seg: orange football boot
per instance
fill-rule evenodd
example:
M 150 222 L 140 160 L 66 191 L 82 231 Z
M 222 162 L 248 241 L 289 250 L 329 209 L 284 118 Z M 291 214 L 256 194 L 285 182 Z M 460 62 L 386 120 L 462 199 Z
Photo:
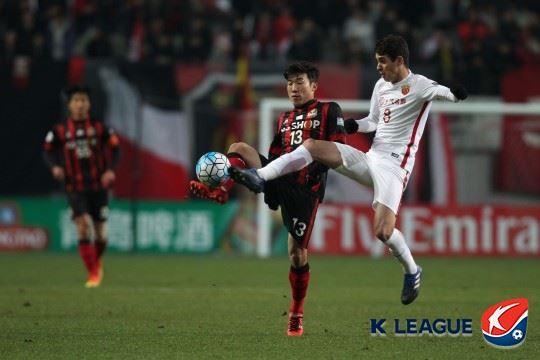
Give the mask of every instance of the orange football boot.
M 301 314 L 294 314 L 290 313 L 289 316 L 287 334 L 289 336 L 293 336 L 297 337 L 303 335 L 303 315 Z
M 228 201 L 229 195 L 227 190 L 221 186 L 212 188 L 198 181 L 192 180 L 189 185 L 189 188 L 192 194 L 198 198 L 211 200 L 220 204 L 224 204 Z

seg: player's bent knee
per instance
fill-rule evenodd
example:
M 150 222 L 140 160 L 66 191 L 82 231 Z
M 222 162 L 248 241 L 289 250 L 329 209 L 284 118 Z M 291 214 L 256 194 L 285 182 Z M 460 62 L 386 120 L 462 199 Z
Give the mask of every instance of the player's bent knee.
M 389 240 L 393 232 L 393 228 L 387 227 L 383 227 L 375 229 L 375 233 L 377 238 L 382 241 L 385 242 Z
M 107 242 L 107 237 L 106 233 L 96 233 L 95 241 L 97 242 L 101 242 L 103 243 Z
M 307 262 L 307 254 L 305 254 L 300 251 L 299 252 L 295 252 L 291 254 L 290 255 L 290 261 L 292 266 L 298 268 L 296 267 L 300 267 L 304 266 Z
M 290 261 L 292 266 L 294 267 L 298 267 L 300 263 L 301 259 L 302 258 L 298 255 L 300 254 L 293 254 L 291 255 L 290 256 Z
M 313 139 L 307 139 L 301 144 L 310 152 L 311 152 L 315 150 L 315 140 Z
M 76 221 L 74 221 L 76 225 L 77 230 L 80 236 L 86 237 L 89 235 L 90 225 L 88 220 L 86 216 L 81 216 L 74 219 Z
M 231 152 L 237 153 L 242 155 L 243 154 L 251 148 L 251 146 L 246 143 L 242 142 L 239 142 L 231 144 L 228 150 L 229 153 L 233 153 Z

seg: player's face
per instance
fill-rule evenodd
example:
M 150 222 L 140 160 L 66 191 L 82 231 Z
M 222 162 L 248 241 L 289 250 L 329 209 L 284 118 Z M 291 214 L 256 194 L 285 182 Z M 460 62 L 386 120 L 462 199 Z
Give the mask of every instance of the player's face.
M 389 82 L 394 83 L 398 82 L 402 80 L 403 71 L 404 67 L 403 57 L 398 56 L 393 62 L 388 55 L 384 55 L 376 54 L 377 70 L 381 76 L 384 80 Z
M 86 120 L 89 114 L 90 108 L 90 101 L 88 95 L 84 93 L 76 93 L 71 96 L 68 104 L 68 108 L 70 115 L 73 120 Z
M 314 99 L 315 95 L 315 91 L 317 87 L 317 83 L 309 81 L 307 74 L 294 74 L 289 77 L 287 81 L 287 90 L 289 98 L 294 106 L 300 106 L 304 104 L 310 100 Z

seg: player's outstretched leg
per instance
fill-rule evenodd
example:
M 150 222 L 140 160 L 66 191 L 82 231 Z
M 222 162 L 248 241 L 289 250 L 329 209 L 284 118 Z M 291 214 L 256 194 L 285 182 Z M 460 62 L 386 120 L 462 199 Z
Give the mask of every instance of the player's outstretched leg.
M 229 168 L 229 172 L 232 178 L 237 182 L 245 186 L 252 191 L 256 193 L 260 193 L 264 191 L 265 180 L 260 177 L 257 172 L 257 169 L 253 168 L 247 169 L 242 169 L 232 166 Z
M 403 305 L 407 305 L 411 303 L 418 297 L 420 289 L 422 273 L 422 268 L 419 266 L 417 266 L 417 271 L 413 274 L 404 274 L 404 282 L 402 291 L 401 296 L 401 301 Z
M 196 180 L 191 180 L 189 186 L 190 192 L 195 196 L 199 198 L 210 200 L 220 204 L 223 204 L 227 202 L 229 197 L 228 191 L 224 188 L 220 186 L 214 188 L 210 188 L 210 187 Z

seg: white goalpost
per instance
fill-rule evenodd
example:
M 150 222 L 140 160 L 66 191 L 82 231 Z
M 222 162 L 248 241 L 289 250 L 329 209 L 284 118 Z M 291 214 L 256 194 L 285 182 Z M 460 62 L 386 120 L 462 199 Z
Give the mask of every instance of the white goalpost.
M 540 103 L 505 103 L 498 101 L 475 101 L 471 99 L 465 102 L 456 104 L 445 102 L 434 102 L 431 110 L 431 114 L 442 113 L 446 114 L 469 115 L 540 115 Z M 290 100 L 283 98 L 267 98 L 260 101 L 259 108 L 260 119 L 258 137 L 259 135 L 259 152 L 262 154 L 267 154 L 269 148 L 273 137 L 275 122 L 277 117 L 277 113 L 291 109 Z M 271 213 L 264 202 L 264 197 L 259 195 L 257 206 L 257 247 L 256 251 L 258 256 L 264 258 L 271 255 Z M 339 104 L 344 113 L 369 113 L 369 100 L 334 100 Z

